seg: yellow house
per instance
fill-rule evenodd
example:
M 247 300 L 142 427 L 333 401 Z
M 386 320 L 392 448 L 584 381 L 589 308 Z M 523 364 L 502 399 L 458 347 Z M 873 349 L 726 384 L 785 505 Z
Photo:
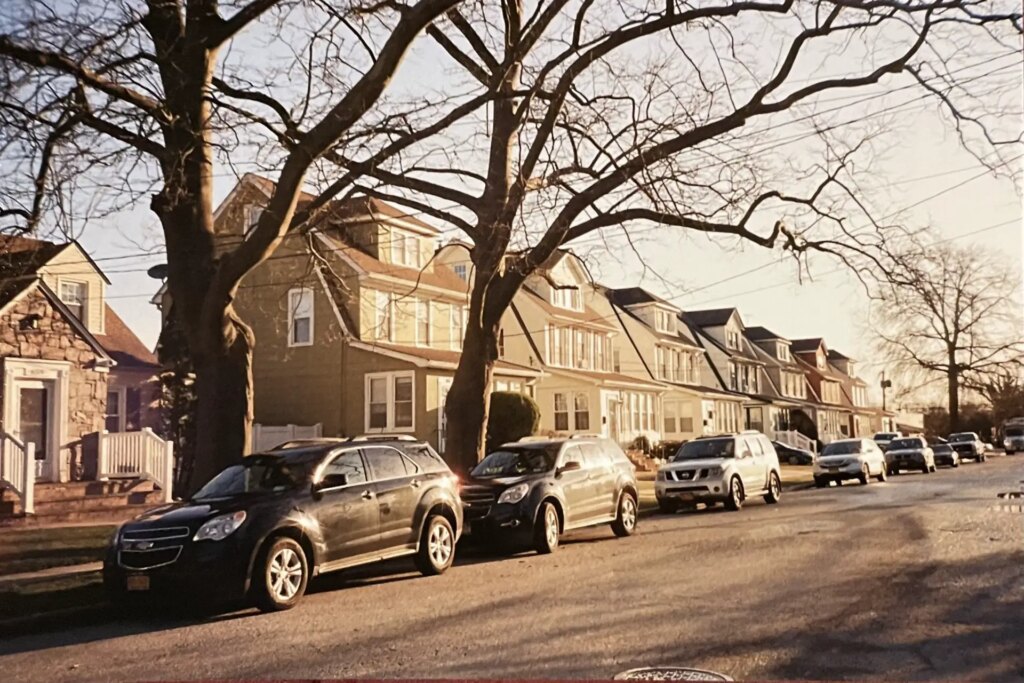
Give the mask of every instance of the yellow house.
M 444 402 L 461 353 L 468 288 L 465 273 L 433 259 L 439 232 L 432 226 L 388 204 L 367 197 L 338 203 L 307 233 L 288 236 L 277 252 L 244 279 L 237 297 L 237 309 L 256 334 L 253 365 L 255 421 L 264 424 L 321 424 L 323 435 L 346 436 L 374 433 L 408 434 L 426 440 L 444 453 Z M 268 180 L 247 173 L 215 213 L 216 229 L 222 240 L 244 240 L 274 188 Z M 532 393 L 541 371 L 528 365 L 502 359 L 495 368 L 495 388 Z

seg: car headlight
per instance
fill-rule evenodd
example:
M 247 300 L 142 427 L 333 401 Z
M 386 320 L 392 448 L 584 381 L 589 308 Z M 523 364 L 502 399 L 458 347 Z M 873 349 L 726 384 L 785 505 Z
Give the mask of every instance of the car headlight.
M 517 503 L 525 497 L 529 490 L 529 484 L 525 483 L 521 483 L 506 489 L 500 496 L 497 502 L 500 504 L 506 503 L 511 504 Z
M 238 511 L 236 512 L 217 516 L 203 524 L 194 536 L 193 541 L 201 541 L 205 540 L 220 541 L 232 534 L 242 525 L 246 518 L 246 511 Z
M 716 476 L 721 476 L 723 472 L 723 468 L 718 466 L 708 468 L 707 472 L 709 477 Z

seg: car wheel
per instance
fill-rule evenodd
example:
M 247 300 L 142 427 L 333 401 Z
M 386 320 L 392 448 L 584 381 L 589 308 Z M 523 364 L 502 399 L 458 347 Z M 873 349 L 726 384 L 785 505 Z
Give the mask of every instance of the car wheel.
M 428 520 L 423 531 L 418 552 L 415 558 L 415 564 L 418 570 L 425 576 L 439 575 L 445 572 L 453 563 L 455 551 L 455 535 L 449 521 L 441 515 L 432 515 Z
M 871 479 L 868 465 L 864 465 L 864 467 L 858 477 L 859 482 L 863 485 L 867 485 L 870 483 Z
M 729 495 L 725 502 L 726 508 L 732 511 L 737 511 L 741 509 L 743 505 L 744 497 L 743 487 L 739 478 L 734 476 L 730 482 Z
M 623 492 L 620 497 L 617 515 L 615 520 L 611 526 L 614 534 L 619 537 L 626 537 L 632 535 L 635 531 L 637 519 L 637 505 L 636 500 L 632 494 L 628 492 Z
M 980 462 L 986 462 L 987 458 L 987 456 L 985 455 L 981 455 L 980 458 Z
M 930 467 L 931 472 L 937 472 L 937 466 L 933 461 L 933 463 Z
M 885 482 L 887 479 L 887 468 L 883 462 L 878 475 L 877 478 L 879 482 Z
M 927 474 L 931 473 L 931 468 L 926 464 L 926 461 L 922 467 L 922 473 Z
M 658 500 L 659 511 L 666 514 L 671 514 L 676 512 L 679 508 L 678 502 L 670 500 Z
M 559 542 L 559 516 L 554 504 L 550 502 L 544 502 L 541 507 L 534 533 L 534 549 L 541 554 L 548 554 L 553 552 L 557 549 Z
M 255 582 L 257 607 L 262 611 L 267 612 L 287 610 L 295 606 L 304 594 L 309 579 L 309 569 L 304 551 L 296 541 L 287 537 L 279 537 L 273 541 L 264 554 L 262 560 L 257 566 L 260 572 Z
M 827 488 L 829 485 L 829 481 L 816 477 L 815 476 L 814 481 L 815 487 L 820 488 Z
M 954 468 L 958 468 L 960 463 L 958 459 L 953 459 L 950 465 Z
M 767 494 L 764 495 L 765 502 L 769 504 L 777 504 L 781 497 L 781 483 L 777 473 L 771 472 L 769 477 L 768 490 Z

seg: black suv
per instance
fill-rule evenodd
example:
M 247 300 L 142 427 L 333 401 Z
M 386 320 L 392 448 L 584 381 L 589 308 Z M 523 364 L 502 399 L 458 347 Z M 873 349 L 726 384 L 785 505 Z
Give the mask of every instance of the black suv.
M 561 534 L 572 529 L 610 523 L 616 536 L 629 536 L 635 531 L 637 517 L 638 491 L 633 465 L 613 441 L 596 437 L 563 439 L 525 440 L 504 445 L 484 458 L 473 470 L 461 491 L 468 531 L 472 538 L 530 546 L 540 553 L 550 553 L 557 548 Z
M 219 473 L 188 501 L 153 509 L 121 527 L 112 541 L 104 562 L 104 581 L 112 598 L 119 603 L 137 594 L 162 593 L 223 602 L 251 598 L 264 612 L 291 608 L 300 600 L 311 577 L 323 573 L 407 555 L 414 556 L 417 568 L 426 575 L 440 574 L 450 567 L 462 528 L 462 510 L 456 479 L 439 455 L 426 443 L 410 439 L 375 437 L 287 444 L 264 453 L 252 455 Z

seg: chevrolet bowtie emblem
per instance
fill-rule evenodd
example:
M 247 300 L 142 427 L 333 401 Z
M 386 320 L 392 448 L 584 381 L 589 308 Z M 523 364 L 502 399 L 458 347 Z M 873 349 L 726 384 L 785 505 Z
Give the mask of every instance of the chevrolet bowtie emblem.
M 150 541 L 138 541 L 131 545 L 132 550 L 142 551 L 151 549 L 154 545 L 154 543 Z

